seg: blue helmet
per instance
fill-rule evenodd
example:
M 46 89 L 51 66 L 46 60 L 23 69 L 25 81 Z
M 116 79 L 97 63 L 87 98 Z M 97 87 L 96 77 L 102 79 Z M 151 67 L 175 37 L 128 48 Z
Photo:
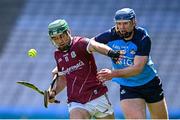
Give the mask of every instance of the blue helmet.
M 114 19 L 116 22 L 122 20 L 133 20 L 131 19 L 135 18 L 136 15 L 135 14 L 134 10 L 129 8 L 125 8 L 121 9 L 117 11 L 116 11 Z

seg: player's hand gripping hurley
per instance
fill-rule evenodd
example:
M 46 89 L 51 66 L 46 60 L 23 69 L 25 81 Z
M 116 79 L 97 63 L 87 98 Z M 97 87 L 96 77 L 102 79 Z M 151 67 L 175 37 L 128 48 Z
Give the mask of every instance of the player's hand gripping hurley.
M 53 80 L 49 89 L 44 91 L 44 105 L 47 109 L 48 105 L 48 103 L 52 103 L 55 102 L 56 104 L 57 100 L 53 99 L 55 98 L 50 96 L 50 92 L 53 88 L 57 80 L 58 76 L 58 74 L 55 74 L 53 78 Z M 57 102 L 60 103 L 60 101 Z

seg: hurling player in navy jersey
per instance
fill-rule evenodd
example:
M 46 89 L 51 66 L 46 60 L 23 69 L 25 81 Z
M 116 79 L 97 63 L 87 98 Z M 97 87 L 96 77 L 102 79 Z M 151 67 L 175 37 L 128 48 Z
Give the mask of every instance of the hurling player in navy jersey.
M 115 26 L 109 30 L 95 37 L 95 41 L 106 44 L 114 50 L 119 51 L 121 56 L 118 62 L 113 60 L 112 64 L 113 68 L 112 70 L 108 69 L 103 69 L 98 72 L 97 78 L 101 81 L 111 80 L 117 82 L 120 86 L 120 101 L 121 107 L 125 117 L 130 119 L 135 118 L 139 118 L 146 119 L 146 106 L 148 107 L 152 119 L 156 119 L 160 118 L 163 119 L 167 119 L 168 115 L 166 103 L 163 92 L 161 80 L 158 76 L 157 72 L 151 59 L 150 53 L 151 47 L 151 40 L 147 32 L 144 28 L 138 27 L 136 25 L 136 19 L 134 10 L 129 8 L 124 8 L 117 11 L 114 18 L 115 22 Z
M 89 39 L 84 37 L 75 36 L 71 36 L 68 24 L 64 19 L 58 19 L 49 24 L 48 28 L 49 32 L 50 39 L 54 45 L 58 49 L 54 53 L 55 61 L 56 59 L 57 67 L 53 70 L 58 72 L 58 79 L 52 89 L 49 89 L 50 101 L 51 103 L 54 99 L 53 98 L 67 86 L 68 107 L 70 114 L 70 119 L 88 119 L 92 117 L 104 119 L 114 119 L 114 113 L 111 104 L 108 99 L 107 94 L 106 94 L 108 90 L 106 86 L 100 81 L 96 77 L 97 73 L 97 69 L 94 58 L 91 52 L 98 52 L 102 54 L 114 58 L 119 58 L 119 53 L 114 51 L 109 47 L 105 45 Z

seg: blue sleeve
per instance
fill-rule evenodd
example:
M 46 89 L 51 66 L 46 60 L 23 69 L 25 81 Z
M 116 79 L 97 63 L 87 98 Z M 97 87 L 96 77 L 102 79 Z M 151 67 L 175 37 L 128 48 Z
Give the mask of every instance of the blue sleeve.
M 136 55 L 145 56 L 149 56 L 151 48 L 151 41 L 149 37 L 150 36 L 147 36 L 143 38 L 140 42 L 138 46 L 138 50 L 136 54 Z
M 111 40 L 111 31 L 109 30 L 96 36 L 95 37 L 95 41 L 106 44 Z

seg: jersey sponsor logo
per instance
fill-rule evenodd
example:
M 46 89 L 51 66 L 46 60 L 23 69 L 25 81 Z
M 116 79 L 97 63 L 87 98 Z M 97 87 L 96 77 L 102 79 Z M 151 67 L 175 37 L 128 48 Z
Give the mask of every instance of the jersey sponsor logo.
M 76 64 L 71 66 L 66 69 L 65 70 L 63 66 L 62 69 L 62 73 L 63 71 L 64 75 L 69 74 L 72 72 L 73 72 L 79 69 L 82 69 L 82 66 L 86 65 L 82 62 L 84 61 L 78 60 L 80 61 Z
M 124 46 L 113 44 L 112 47 L 114 50 L 123 50 L 121 51 L 126 50 L 130 47 L 127 46 Z
M 133 65 L 133 60 L 132 59 L 128 59 L 125 55 L 124 60 L 123 58 L 120 62 L 119 60 L 119 64 L 123 65 L 124 66 L 129 66 Z
M 114 49 L 120 50 L 122 48 L 120 46 L 113 44 L 112 47 Z

